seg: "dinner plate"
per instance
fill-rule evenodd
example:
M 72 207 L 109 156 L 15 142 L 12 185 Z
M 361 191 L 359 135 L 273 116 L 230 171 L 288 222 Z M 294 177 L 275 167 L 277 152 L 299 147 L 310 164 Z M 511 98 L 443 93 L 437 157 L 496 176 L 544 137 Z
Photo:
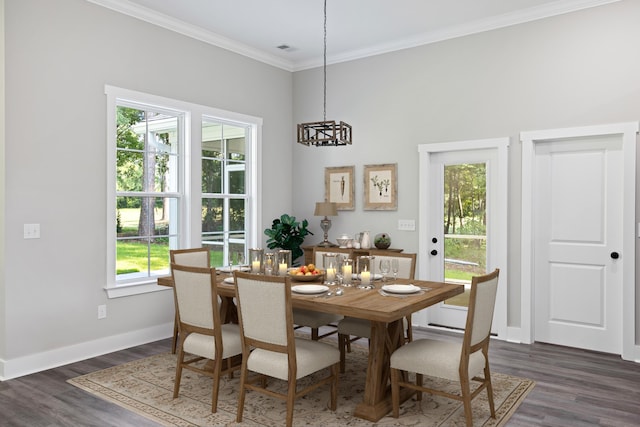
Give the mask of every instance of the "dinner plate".
M 383 278 L 382 274 L 374 274 L 373 276 L 373 280 L 380 280 Z M 360 278 L 360 275 L 358 274 L 352 274 L 352 279 L 357 280 L 361 279 Z
M 250 267 L 248 266 L 234 266 L 230 268 L 229 266 L 225 266 L 217 269 L 219 271 L 226 273 L 230 273 L 233 271 L 241 271 L 246 272 L 250 271 Z
M 293 292 L 304 294 L 317 294 L 327 292 L 329 289 L 329 287 L 324 285 L 298 285 L 290 287 Z
M 228 277 L 224 279 L 223 282 L 229 284 L 234 284 L 234 277 Z
M 389 285 L 384 285 L 380 288 L 388 293 L 405 294 L 409 294 L 418 292 L 422 289 L 412 284 L 404 285 L 406 284 L 387 284 Z

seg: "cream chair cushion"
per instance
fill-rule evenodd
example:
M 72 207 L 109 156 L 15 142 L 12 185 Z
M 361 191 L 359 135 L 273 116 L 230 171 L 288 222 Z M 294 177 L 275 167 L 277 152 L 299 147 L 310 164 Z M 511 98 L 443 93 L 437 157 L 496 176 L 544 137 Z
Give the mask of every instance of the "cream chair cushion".
M 427 339 L 420 339 L 407 344 L 397 349 L 392 355 L 390 361 L 391 368 L 407 371 L 419 373 L 424 375 L 443 378 L 459 382 L 460 378 L 459 374 L 461 351 L 461 343 Z M 485 365 L 485 359 L 483 353 L 479 351 L 471 354 L 469 362 L 469 377 L 473 377 L 482 373 Z
M 325 313 L 302 309 L 297 309 L 293 309 L 293 320 L 294 324 L 313 328 L 318 328 L 322 326 L 337 322 L 341 320 L 344 316 L 329 313 Z
M 184 351 L 192 354 L 211 359 L 215 353 L 215 342 L 213 336 L 196 333 L 191 333 L 186 338 L 183 345 Z M 242 350 L 242 344 L 240 336 L 240 330 L 238 324 L 222 324 L 221 329 L 222 340 L 224 344 L 222 357 L 225 359 L 234 355 L 241 354 Z

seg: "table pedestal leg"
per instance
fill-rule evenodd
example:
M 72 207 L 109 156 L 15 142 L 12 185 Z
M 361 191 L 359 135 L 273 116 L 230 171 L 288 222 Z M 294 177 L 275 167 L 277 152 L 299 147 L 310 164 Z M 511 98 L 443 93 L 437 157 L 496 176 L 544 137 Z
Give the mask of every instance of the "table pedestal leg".
M 371 322 L 370 345 L 366 381 L 363 402 L 357 405 L 353 415 L 374 422 L 379 420 L 392 410 L 392 406 L 389 380 L 390 368 L 390 357 L 392 352 L 404 343 L 403 323 L 401 319 L 388 324 L 381 322 Z M 401 389 L 401 402 L 409 398 L 414 392 L 408 389 Z

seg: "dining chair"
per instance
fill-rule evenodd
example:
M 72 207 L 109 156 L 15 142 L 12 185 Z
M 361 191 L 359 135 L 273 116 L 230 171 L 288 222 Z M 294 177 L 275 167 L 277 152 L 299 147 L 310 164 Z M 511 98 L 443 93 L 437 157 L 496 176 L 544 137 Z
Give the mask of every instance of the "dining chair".
M 242 342 L 242 363 L 237 413 L 237 423 L 242 421 L 246 391 L 251 390 L 284 400 L 286 404 L 286 425 L 291 427 L 293 420 L 294 400 L 323 385 L 330 384 L 330 409 L 335 412 L 337 405 L 337 392 L 339 361 L 339 351 L 332 345 L 294 337 L 291 285 L 290 277 L 255 275 L 250 273 L 234 272 L 238 310 Z M 330 373 L 300 390 L 297 389 L 297 380 L 329 367 Z M 286 393 L 282 393 L 266 388 L 266 381 L 268 377 L 279 379 L 288 383 Z M 249 371 L 259 374 L 249 379 Z
M 178 249 L 170 250 L 170 263 L 188 266 L 199 267 L 210 267 L 210 253 L 208 248 L 189 248 L 187 249 Z M 177 312 L 174 318 L 174 324 L 172 342 L 172 354 L 176 353 L 179 330 L 178 329 L 178 323 Z
M 337 329 L 341 359 L 340 372 L 344 374 L 346 361 L 346 353 L 350 351 L 350 343 L 361 338 L 370 338 L 371 332 L 371 324 L 369 320 L 350 317 L 346 317 L 340 321 L 339 320 Z M 417 255 L 414 253 L 394 253 L 389 256 L 390 252 L 383 250 L 371 250 L 370 254 L 375 257 L 376 262 L 387 258 L 390 260 L 397 259 L 399 267 L 398 272 L 398 277 L 412 280 L 415 278 L 416 260 Z M 403 320 L 403 329 L 405 332 L 405 342 L 412 342 L 412 334 L 411 315 L 407 315 Z
M 296 329 L 303 327 L 307 327 L 311 329 L 311 339 L 316 341 L 323 338 L 337 333 L 337 328 L 338 322 L 342 320 L 343 316 L 334 314 L 318 312 L 303 309 L 293 308 L 294 325 L 296 325 Z M 322 255 L 325 253 L 337 253 L 345 256 L 350 257 L 352 253 L 352 249 L 339 248 L 335 247 L 313 247 L 313 257 L 315 264 L 318 268 L 322 268 L 323 264 L 323 259 Z M 328 332 L 320 334 L 320 328 L 324 326 L 331 328 Z
M 212 411 L 216 413 L 220 379 L 221 375 L 239 369 L 239 365 L 232 366 L 231 357 L 242 354 L 242 341 L 240 335 L 240 327 L 236 324 L 223 324 L 221 320 L 217 289 L 215 268 L 196 267 L 172 264 L 171 269 L 174 282 L 174 296 L 180 329 L 173 399 L 178 397 L 183 368 L 213 378 L 212 405 Z M 194 365 L 205 359 L 213 361 L 213 367 Z
M 491 273 L 472 278 L 468 310 L 464 335 L 461 342 L 456 342 L 428 339 L 419 339 L 400 347 L 392 353 L 390 360 L 393 415 L 396 419 L 399 415 L 400 386 L 417 391 L 417 399 L 421 401 L 423 392 L 440 395 L 463 402 L 466 422 L 467 426 L 473 426 L 471 402 L 483 389 L 487 390 L 488 399 L 491 417 L 495 419 L 495 412 L 488 356 L 492 321 L 499 275 L 499 268 Z M 454 394 L 438 389 L 423 386 L 423 375 L 447 379 L 459 383 L 461 394 Z M 407 372 L 416 373 L 416 384 L 411 383 L 406 377 Z M 471 381 L 478 381 L 481 385 L 471 393 Z

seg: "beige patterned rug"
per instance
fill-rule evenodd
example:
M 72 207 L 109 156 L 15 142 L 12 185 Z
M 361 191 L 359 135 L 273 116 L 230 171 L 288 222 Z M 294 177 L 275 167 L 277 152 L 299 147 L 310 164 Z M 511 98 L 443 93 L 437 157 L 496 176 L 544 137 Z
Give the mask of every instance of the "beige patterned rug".
M 212 379 L 184 370 L 179 397 L 175 401 L 172 397 L 175 369 L 175 354 L 165 353 L 95 372 L 68 380 L 73 385 L 167 426 L 283 426 L 286 413 L 285 402 L 254 392 L 247 392 L 243 422 L 235 423 L 239 380 L 239 371 L 230 381 L 226 376 L 221 382 L 217 414 L 210 413 Z M 354 347 L 354 351 L 347 354 L 347 371 L 339 377 L 338 411 L 332 412 L 327 408 L 329 393 L 328 387 L 321 387 L 295 402 L 294 425 L 345 426 L 372 426 L 370 422 L 351 416 L 357 403 L 361 401 L 364 387 L 367 356 L 366 349 Z M 441 397 L 424 394 L 421 402 L 410 399 L 401 405 L 400 418 L 396 419 L 390 416 L 383 417 L 375 426 L 465 426 L 462 403 Z M 486 394 L 484 390 L 473 402 L 474 426 L 503 426 L 534 386 L 533 381 L 493 372 L 492 376 L 497 416 L 496 420 L 490 418 Z M 269 387 L 285 390 L 285 383 L 277 380 L 270 380 Z M 430 379 L 425 376 L 425 383 Z

